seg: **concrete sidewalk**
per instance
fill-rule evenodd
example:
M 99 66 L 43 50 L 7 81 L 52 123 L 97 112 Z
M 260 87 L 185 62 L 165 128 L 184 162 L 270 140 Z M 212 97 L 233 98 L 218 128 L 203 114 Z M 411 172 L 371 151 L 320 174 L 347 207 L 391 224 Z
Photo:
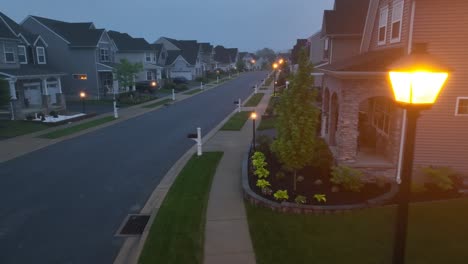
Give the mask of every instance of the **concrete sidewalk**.
M 68 139 L 72 138 L 109 126 L 113 125 L 158 109 L 165 106 L 154 107 L 156 108 L 143 108 L 144 106 L 153 104 L 173 97 L 169 96 L 141 104 L 119 109 L 119 118 L 114 121 L 110 122 L 91 128 L 66 136 L 56 139 L 39 138 L 39 136 L 45 134 L 58 130 L 105 117 L 108 116 L 113 116 L 113 112 L 100 115 L 92 118 L 86 119 L 68 124 L 62 125 L 44 130 L 0 141 L 0 163 L 16 158 L 29 153 L 43 148 Z M 191 95 L 183 94 L 186 91 L 176 94 L 176 103 L 217 87 L 223 84 L 227 81 L 234 80 L 235 78 L 229 79 L 223 79 L 223 81 L 218 84 L 215 83 L 205 87 L 202 91 Z M 200 87 L 196 87 L 193 89 L 197 89 Z
M 224 155 L 218 167 L 214 177 L 210 193 L 207 211 L 207 218 L 205 234 L 204 259 L 204 264 L 231 264 L 238 263 L 251 264 L 256 263 L 255 259 L 255 255 L 250 237 L 247 219 L 243 199 L 241 183 L 241 166 L 242 160 L 248 148 L 252 141 L 252 132 L 253 128 L 252 121 L 248 120 L 241 131 L 219 131 L 210 141 L 205 144 L 205 151 L 223 151 Z M 244 108 L 244 111 L 257 111 L 259 118 L 266 108 L 272 91 L 262 91 L 265 95 L 259 105 L 254 108 Z

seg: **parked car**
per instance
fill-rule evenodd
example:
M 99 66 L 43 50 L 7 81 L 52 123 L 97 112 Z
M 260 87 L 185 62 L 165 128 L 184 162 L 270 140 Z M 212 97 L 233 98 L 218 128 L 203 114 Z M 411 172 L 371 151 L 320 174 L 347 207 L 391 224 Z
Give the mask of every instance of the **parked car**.
M 147 81 L 140 81 L 135 83 L 136 89 L 137 91 L 142 92 L 154 93 L 160 87 L 158 82 L 155 80 L 151 80 Z
M 172 79 L 175 84 L 186 83 L 188 82 L 188 79 L 184 77 L 175 77 Z

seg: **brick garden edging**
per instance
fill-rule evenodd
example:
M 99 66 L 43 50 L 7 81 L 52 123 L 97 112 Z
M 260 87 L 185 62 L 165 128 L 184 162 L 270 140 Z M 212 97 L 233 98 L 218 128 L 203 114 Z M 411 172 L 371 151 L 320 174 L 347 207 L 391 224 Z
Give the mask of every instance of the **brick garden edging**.
M 277 212 L 301 214 L 322 214 L 341 213 L 373 207 L 384 204 L 387 201 L 394 197 L 398 190 L 397 184 L 393 183 L 389 192 L 375 198 L 369 200 L 363 203 L 348 205 L 325 205 L 321 206 L 315 205 L 299 205 L 295 203 L 287 202 L 278 203 L 267 199 L 257 194 L 250 188 L 248 174 L 248 164 L 249 152 L 247 152 L 242 162 L 242 183 L 244 198 L 246 200 L 252 204 L 258 206 L 265 207 Z

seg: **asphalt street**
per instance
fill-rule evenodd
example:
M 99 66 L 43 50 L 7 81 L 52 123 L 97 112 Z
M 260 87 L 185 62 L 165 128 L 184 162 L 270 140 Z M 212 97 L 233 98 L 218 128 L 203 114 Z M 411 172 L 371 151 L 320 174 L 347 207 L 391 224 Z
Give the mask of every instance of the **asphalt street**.
M 201 127 L 203 133 L 207 133 L 236 108 L 233 102 L 239 98 L 245 99 L 253 90 L 251 87 L 266 77 L 266 72 L 245 73 L 238 78 L 221 86 L 170 106 L 48 147 L 7 162 L 0 164 L 0 263 L 5 264 L 41 263 L 54 264 L 105 264 L 112 263 L 124 240 L 114 235 L 127 214 L 139 212 L 154 189 L 168 170 L 195 142 L 186 138 L 187 133 L 196 133 L 196 127 Z

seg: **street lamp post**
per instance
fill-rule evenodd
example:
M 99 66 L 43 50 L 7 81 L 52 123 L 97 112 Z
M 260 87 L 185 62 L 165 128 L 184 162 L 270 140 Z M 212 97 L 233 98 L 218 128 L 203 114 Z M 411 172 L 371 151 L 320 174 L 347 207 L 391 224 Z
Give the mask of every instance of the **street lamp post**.
M 256 131 L 256 127 L 255 123 L 256 123 L 257 116 L 256 112 L 252 112 L 250 117 L 251 117 L 253 124 L 253 128 L 252 133 L 253 133 L 252 137 L 252 141 L 253 151 L 256 152 L 256 134 L 255 136 Z
M 273 66 L 274 72 L 274 76 L 273 89 L 274 87 L 273 92 L 273 96 L 277 95 L 276 94 L 276 72 L 278 67 L 278 63 L 274 63 Z
M 217 85 L 219 82 L 219 72 L 220 74 L 219 70 L 216 71 L 217 75 Z
M 426 52 L 425 46 L 421 46 L 420 49 L 415 49 L 412 54 L 404 57 L 390 66 L 389 77 L 395 97 L 395 101 L 403 107 L 407 112 L 407 129 L 405 137 L 405 142 L 403 154 L 402 175 L 398 196 L 398 204 L 394 238 L 393 264 L 403 264 L 405 261 L 405 253 L 407 232 L 409 199 L 413 166 L 414 152 L 414 146 L 416 134 L 417 119 L 421 110 L 430 109 L 435 102 L 442 88 L 448 77 L 448 68 L 446 67 Z
M 82 111 L 83 113 L 87 112 L 85 110 L 85 104 L 86 92 L 82 91 L 81 91 L 79 95 L 82 102 Z

